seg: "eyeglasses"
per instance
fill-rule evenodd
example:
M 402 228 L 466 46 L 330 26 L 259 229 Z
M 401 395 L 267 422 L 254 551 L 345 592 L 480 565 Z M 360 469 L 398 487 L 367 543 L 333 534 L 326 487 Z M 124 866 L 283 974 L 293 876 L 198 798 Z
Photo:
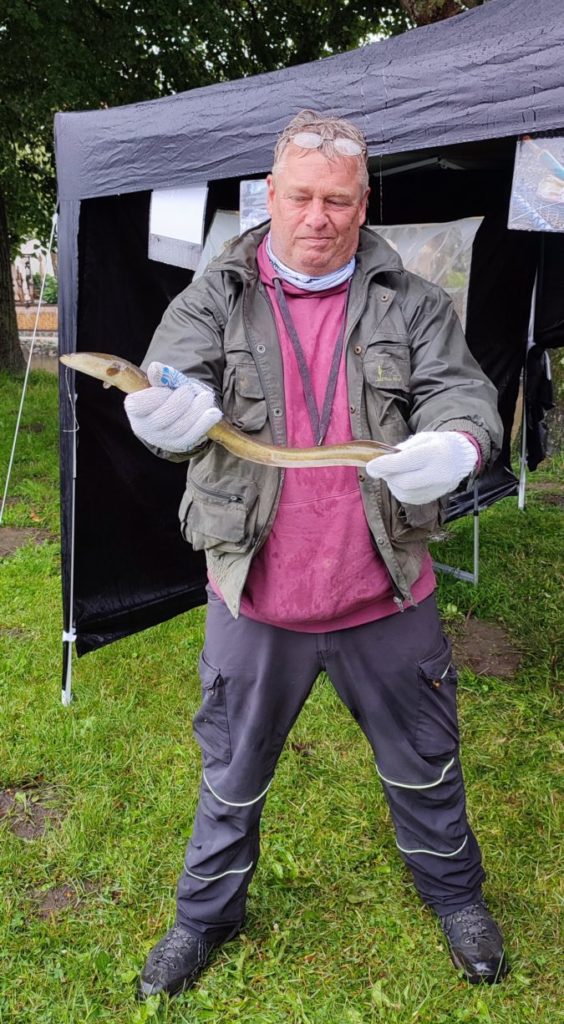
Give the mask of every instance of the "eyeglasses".
M 301 148 L 310 149 L 316 149 L 323 145 L 324 142 L 331 142 L 339 153 L 346 156 L 360 156 L 364 151 L 362 145 L 356 141 L 345 136 L 338 136 L 333 139 L 327 139 L 317 132 L 309 131 L 302 131 L 290 137 L 289 141 L 297 145 Z

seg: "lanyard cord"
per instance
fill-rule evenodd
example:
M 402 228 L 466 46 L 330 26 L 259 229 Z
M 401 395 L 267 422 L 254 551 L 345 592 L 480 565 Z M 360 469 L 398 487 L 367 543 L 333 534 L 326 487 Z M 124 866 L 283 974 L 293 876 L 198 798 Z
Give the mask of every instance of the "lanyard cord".
M 338 375 L 343 346 L 346 324 L 349 293 L 348 287 L 345 302 L 345 308 L 340 329 L 335 345 L 321 415 L 320 417 L 315 397 L 310 373 L 302 346 L 288 307 L 281 283 L 279 278 L 274 278 L 274 285 L 279 307 L 283 322 L 293 347 L 302 381 L 314 442 L 318 446 L 323 444 L 328 428 L 335 396 Z

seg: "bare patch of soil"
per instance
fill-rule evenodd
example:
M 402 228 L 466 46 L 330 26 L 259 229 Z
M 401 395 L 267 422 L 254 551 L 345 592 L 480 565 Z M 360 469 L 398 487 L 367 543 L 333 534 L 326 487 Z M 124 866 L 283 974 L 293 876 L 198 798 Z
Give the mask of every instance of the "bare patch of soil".
M 527 481 L 527 489 L 535 493 L 542 494 L 542 499 L 544 503 L 560 508 L 564 507 L 564 484 L 557 481 Z
M 560 493 L 543 493 L 543 501 L 545 505 L 551 505 L 560 508 L 564 508 L 564 492 Z
M 42 778 L 21 786 L 8 787 L 0 791 L 0 819 L 4 818 L 8 819 L 10 831 L 19 838 L 30 841 L 41 837 L 44 833 L 48 824 L 59 825 L 64 813 L 55 804 L 55 792 Z
M 48 919 L 68 909 L 78 909 L 84 901 L 84 897 L 96 888 L 93 883 L 86 883 L 81 886 L 80 890 L 68 884 L 57 886 L 45 891 L 37 890 L 32 891 L 30 895 L 35 907 L 35 914 L 42 919 Z
M 45 429 L 45 424 L 39 421 L 35 421 L 21 427 L 22 431 L 33 433 L 42 433 Z
M 53 539 L 53 535 L 47 530 L 34 528 L 16 527 L 0 527 L 0 558 L 12 555 L 21 547 L 28 543 L 33 542 L 37 544 Z
M 560 494 L 564 493 L 564 483 L 560 483 L 559 481 L 545 481 L 527 480 L 527 489 L 540 492 L 552 492 Z
M 296 753 L 301 756 L 307 757 L 312 755 L 314 751 L 315 744 L 307 742 L 295 741 L 290 743 L 290 748 Z
M 477 676 L 491 676 L 502 679 L 512 679 L 520 667 L 522 655 L 504 629 L 499 625 L 470 617 L 462 623 L 447 624 L 447 630 L 451 638 L 453 649 L 453 659 L 458 668 L 467 667 Z
M 543 496 L 543 502 L 547 505 L 554 505 L 559 509 L 564 508 L 564 484 L 552 483 L 549 481 L 540 481 L 537 483 L 528 483 L 527 488 L 537 495 Z
M 6 636 L 15 639 L 20 639 L 27 638 L 30 636 L 29 632 L 21 628 L 17 627 L 8 627 L 0 626 L 0 636 Z

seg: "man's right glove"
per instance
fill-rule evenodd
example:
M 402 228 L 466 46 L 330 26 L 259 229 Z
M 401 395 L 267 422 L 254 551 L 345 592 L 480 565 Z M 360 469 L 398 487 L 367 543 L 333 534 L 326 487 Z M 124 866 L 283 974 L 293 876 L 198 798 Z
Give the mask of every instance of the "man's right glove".
M 136 436 L 151 446 L 173 453 L 184 453 L 197 446 L 203 441 L 208 430 L 223 418 L 223 413 L 216 405 L 212 389 L 203 383 L 159 362 L 150 362 L 147 373 L 151 387 L 128 395 L 125 400 L 124 405 L 132 429 Z

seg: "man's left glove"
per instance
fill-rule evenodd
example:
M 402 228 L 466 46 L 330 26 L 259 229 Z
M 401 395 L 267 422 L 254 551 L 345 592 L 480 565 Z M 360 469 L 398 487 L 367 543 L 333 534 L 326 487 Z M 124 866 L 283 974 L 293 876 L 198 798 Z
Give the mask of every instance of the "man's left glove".
M 397 445 L 398 452 L 379 457 L 367 463 L 366 470 L 371 478 L 384 480 L 394 497 L 402 503 L 418 505 L 434 500 L 453 491 L 463 479 L 472 472 L 478 461 L 478 452 L 474 445 L 461 433 L 453 431 L 436 432 L 424 431 L 413 436 Z

